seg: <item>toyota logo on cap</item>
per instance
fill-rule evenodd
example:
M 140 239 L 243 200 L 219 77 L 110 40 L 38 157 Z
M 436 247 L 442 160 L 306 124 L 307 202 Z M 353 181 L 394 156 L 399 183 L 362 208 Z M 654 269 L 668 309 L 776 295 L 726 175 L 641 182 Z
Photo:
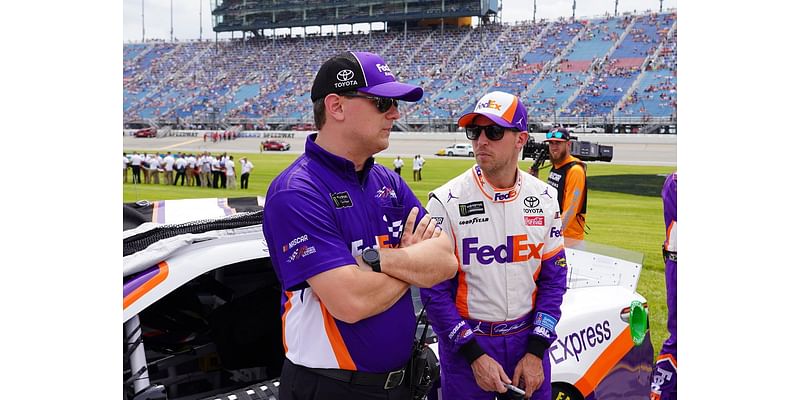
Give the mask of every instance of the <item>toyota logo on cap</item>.
M 351 80 L 354 76 L 354 72 L 353 71 L 348 69 L 340 70 L 337 74 L 337 79 L 342 82 Z

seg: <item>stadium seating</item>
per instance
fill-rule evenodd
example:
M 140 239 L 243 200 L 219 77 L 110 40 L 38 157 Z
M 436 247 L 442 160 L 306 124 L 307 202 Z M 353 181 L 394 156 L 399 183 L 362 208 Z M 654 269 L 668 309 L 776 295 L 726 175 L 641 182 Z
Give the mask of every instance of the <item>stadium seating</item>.
M 413 30 L 299 37 L 256 37 L 215 42 L 208 41 L 131 43 L 123 45 L 123 105 L 125 121 L 148 119 L 163 121 L 251 121 L 259 123 L 309 123 L 313 121 L 309 92 L 314 75 L 321 62 L 336 53 L 349 50 L 369 51 L 382 55 L 399 79 L 422 86 L 426 93 L 420 102 L 401 105 L 404 123 L 451 120 L 470 108 L 479 97 L 491 90 L 503 90 L 518 94 L 528 108 L 531 119 L 635 117 L 674 117 L 676 113 L 677 28 L 675 12 L 666 12 L 571 21 L 563 19 L 536 23 L 492 24 L 475 27 L 433 27 Z

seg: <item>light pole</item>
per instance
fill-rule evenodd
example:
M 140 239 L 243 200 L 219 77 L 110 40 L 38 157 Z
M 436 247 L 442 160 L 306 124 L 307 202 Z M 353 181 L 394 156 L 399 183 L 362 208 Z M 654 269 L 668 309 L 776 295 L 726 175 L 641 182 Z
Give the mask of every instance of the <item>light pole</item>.
M 144 0 L 142 0 L 142 40 L 143 44 L 145 40 L 145 31 L 144 12 Z
M 572 11 L 572 19 L 574 22 L 575 18 L 576 2 L 576 1 L 577 0 L 573 0 Z
M 199 5 L 200 5 L 200 9 L 199 13 L 200 17 L 200 36 L 199 40 L 202 41 L 202 0 L 200 0 Z
M 173 0 L 170 0 L 170 41 L 173 42 L 174 42 L 173 28 Z
M 537 3 L 536 0 L 534 0 L 533 15 L 533 22 L 535 25 L 535 19 L 537 7 Z

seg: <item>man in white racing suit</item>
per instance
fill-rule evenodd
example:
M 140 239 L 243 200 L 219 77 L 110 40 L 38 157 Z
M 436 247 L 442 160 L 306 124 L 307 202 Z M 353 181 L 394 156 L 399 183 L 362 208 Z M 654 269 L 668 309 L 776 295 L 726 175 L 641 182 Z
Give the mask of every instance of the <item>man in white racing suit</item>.
M 527 398 L 549 400 L 551 395 L 548 348 L 555 338 L 556 325 L 561 315 L 560 307 L 566 287 L 566 262 L 561 234 L 561 221 L 555 188 L 518 169 L 519 153 L 528 139 L 526 110 L 515 95 L 494 91 L 480 98 L 473 112 L 465 114 L 458 121 L 472 141 L 477 164 L 462 174 L 430 193 L 427 210 L 453 241 L 459 265 L 456 276 L 429 289 L 421 289 L 422 299 L 426 305 L 428 318 L 439 337 L 443 399 L 492 399 L 497 395 L 503 399 L 510 383 L 523 389 Z

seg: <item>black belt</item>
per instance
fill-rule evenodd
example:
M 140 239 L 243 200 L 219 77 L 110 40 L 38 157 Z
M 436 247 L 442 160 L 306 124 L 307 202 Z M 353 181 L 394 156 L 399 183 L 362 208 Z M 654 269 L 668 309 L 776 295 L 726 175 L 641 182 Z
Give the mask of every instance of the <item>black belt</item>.
M 663 256 L 666 262 L 666 260 L 670 260 L 676 262 L 677 262 L 677 252 L 668 251 L 668 250 L 662 248 L 662 249 Z
M 298 367 L 322 376 L 340 381 L 359 385 L 374 386 L 379 386 L 387 390 L 400 386 L 403 382 L 405 375 L 405 368 L 385 373 L 376 373 L 357 371 L 338 369 L 333 369 L 311 368 L 295 364 L 287 359 L 286 361 Z

